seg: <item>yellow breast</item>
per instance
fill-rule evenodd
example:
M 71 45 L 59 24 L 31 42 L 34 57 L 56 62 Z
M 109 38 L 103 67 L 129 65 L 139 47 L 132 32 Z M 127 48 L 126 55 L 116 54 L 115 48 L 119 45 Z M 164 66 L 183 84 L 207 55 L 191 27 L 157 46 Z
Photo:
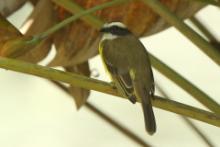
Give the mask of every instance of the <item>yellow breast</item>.
M 101 57 L 102 62 L 104 66 L 105 70 L 109 75 L 112 81 L 113 81 L 110 71 L 109 72 L 107 66 L 104 61 L 103 50 L 104 49 L 102 44 L 100 41 L 99 46 L 99 53 Z

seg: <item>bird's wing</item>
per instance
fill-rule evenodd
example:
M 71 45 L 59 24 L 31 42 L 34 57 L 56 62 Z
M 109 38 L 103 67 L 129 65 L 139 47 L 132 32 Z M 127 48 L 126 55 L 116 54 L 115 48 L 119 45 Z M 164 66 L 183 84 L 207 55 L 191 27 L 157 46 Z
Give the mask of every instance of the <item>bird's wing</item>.
M 118 67 L 112 66 L 113 65 L 106 63 L 108 62 L 105 62 L 107 70 L 110 72 L 112 79 L 115 85 L 119 91 L 123 96 L 128 97 L 131 102 L 134 103 L 136 102 L 136 99 L 134 95 L 134 90 L 130 76 L 129 72 L 121 73 L 119 71 L 117 68 Z
M 131 78 L 128 70 L 124 69 L 122 68 L 124 67 L 118 67 L 120 66 L 116 63 L 115 62 L 115 58 L 111 58 L 110 53 L 105 52 L 108 51 L 109 51 L 108 46 L 104 46 L 105 50 L 103 50 L 102 55 L 103 62 L 104 62 L 106 67 L 108 71 L 111 75 L 111 77 L 115 85 L 119 91 L 123 96 L 128 97 L 131 102 L 134 103 L 136 102 L 136 99 L 134 95 L 134 89 L 133 87 Z

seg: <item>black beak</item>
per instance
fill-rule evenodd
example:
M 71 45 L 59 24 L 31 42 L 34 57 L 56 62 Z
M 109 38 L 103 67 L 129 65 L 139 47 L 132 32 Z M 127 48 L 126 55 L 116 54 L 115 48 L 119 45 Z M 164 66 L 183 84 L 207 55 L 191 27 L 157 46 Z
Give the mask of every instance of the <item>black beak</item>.
M 98 31 L 102 33 L 107 32 L 107 28 L 102 28 Z

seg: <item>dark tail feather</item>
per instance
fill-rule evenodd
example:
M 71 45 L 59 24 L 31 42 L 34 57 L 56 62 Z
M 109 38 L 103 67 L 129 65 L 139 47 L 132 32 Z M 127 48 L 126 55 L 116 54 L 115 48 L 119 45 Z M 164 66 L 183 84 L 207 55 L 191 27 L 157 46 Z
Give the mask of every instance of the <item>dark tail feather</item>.
M 145 88 L 144 87 L 140 82 L 135 82 L 135 81 L 133 82 L 136 95 L 139 99 L 141 99 L 142 106 L 143 110 L 145 123 L 146 131 L 151 135 L 156 132 L 156 126 L 155 117 L 153 112 L 153 108 L 152 108 L 150 92 Z
M 142 105 L 144 116 L 146 131 L 151 135 L 153 135 L 156 131 L 156 126 L 155 117 L 153 111 L 152 105 L 150 100 L 150 96 L 148 94 L 147 98 L 145 94 L 145 97 L 142 97 Z

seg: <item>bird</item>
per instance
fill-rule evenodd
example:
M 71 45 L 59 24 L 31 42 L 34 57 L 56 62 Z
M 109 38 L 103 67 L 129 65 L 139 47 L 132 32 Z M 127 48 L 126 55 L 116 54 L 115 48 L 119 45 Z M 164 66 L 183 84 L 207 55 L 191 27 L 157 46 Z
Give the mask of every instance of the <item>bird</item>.
M 156 123 L 152 105 L 151 99 L 153 99 L 155 88 L 154 79 L 150 61 L 148 53 L 146 49 L 139 39 L 128 29 L 126 25 L 120 22 L 110 22 L 105 24 L 101 27 L 100 32 L 102 36 L 99 43 L 99 53 L 106 69 L 110 76 L 112 82 L 121 96 L 126 97 L 133 103 L 136 103 L 136 101 L 141 101 L 143 111 L 145 124 L 145 128 L 149 135 L 153 135 L 156 131 Z

